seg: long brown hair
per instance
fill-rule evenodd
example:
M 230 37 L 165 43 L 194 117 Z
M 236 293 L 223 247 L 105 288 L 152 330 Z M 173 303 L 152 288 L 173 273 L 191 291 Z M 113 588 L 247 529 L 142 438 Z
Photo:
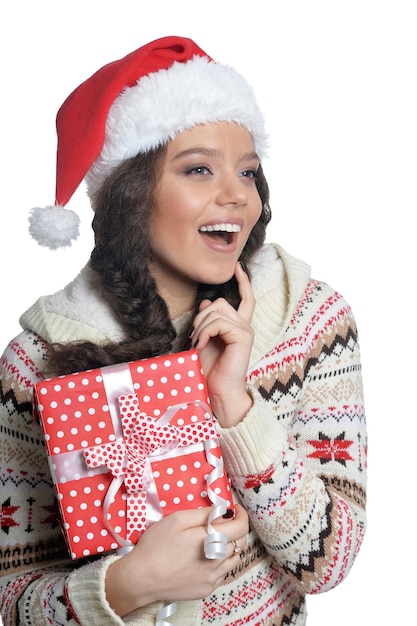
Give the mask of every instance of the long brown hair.
M 148 152 L 140 154 L 123 162 L 108 178 L 91 201 L 95 214 L 92 225 L 95 235 L 95 246 L 90 257 L 90 265 L 97 274 L 103 294 L 123 328 L 126 339 L 119 343 L 111 343 L 101 346 L 88 342 L 78 342 L 52 345 L 49 366 L 49 375 L 56 375 L 164 354 L 170 351 L 176 333 L 169 317 L 167 305 L 158 292 L 156 284 L 149 271 L 149 265 L 152 255 L 148 234 L 149 219 L 154 204 L 156 185 L 167 145 Z M 268 185 L 260 165 L 255 183 L 262 202 L 261 214 L 251 233 L 239 259 L 246 269 L 249 261 L 264 242 L 267 225 L 271 219 Z M 203 298 L 215 299 L 222 296 L 236 308 L 240 302 L 236 281 L 234 277 L 226 283 L 218 285 L 199 285 L 196 301 L 196 309 Z M 182 349 L 189 348 L 189 338 L 184 338 Z

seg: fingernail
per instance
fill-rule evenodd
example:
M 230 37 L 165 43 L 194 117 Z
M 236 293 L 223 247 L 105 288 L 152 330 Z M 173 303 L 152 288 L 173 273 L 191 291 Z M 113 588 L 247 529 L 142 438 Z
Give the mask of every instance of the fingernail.
M 225 519 L 229 519 L 233 517 L 234 517 L 234 511 L 231 509 L 227 509 L 226 513 L 222 516 Z
M 188 335 L 190 339 L 193 337 L 195 330 L 194 326 L 192 326 L 189 332 L 189 335 Z

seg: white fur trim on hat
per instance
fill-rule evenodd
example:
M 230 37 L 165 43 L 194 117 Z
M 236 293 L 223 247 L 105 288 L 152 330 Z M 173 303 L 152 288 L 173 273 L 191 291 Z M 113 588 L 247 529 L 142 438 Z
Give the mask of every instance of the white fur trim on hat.
M 107 119 L 104 143 L 100 154 L 91 167 L 86 177 L 89 195 L 93 194 L 116 167 L 125 160 L 162 145 L 184 130 L 202 123 L 221 121 L 234 121 L 247 128 L 252 135 L 256 149 L 261 159 L 265 156 L 268 142 L 264 126 L 264 118 L 257 104 L 253 90 L 244 78 L 233 68 L 211 61 L 204 57 L 197 56 L 185 63 L 176 62 L 168 69 L 152 73 L 140 79 L 136 85 L 125 89 L 116 99 L 110 109 Z

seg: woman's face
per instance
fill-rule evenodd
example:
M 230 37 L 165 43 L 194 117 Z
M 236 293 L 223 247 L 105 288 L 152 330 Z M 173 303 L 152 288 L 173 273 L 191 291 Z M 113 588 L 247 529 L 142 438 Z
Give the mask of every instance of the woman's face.
M 259 217 L 262 209 L 261 201 L 256 186 L 256 174 L 259 164 L 250 133 L 236 123 L 219 122 L 198 125 L 181 133 L 168 144 L 156 190 L 155 204 L 150 222 L 150 240 L 154 258 L 151 264 L 151 272 L 157 282 L 160 293 L 165 299 L 171 312 L 178 313 L 192 307 L 198 283 L 217 284 L 226 282 L 233 276 L 236 264 L 252 229 Z

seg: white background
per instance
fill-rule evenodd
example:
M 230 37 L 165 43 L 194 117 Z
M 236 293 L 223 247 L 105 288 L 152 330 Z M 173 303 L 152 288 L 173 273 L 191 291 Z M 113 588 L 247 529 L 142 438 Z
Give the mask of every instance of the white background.
M 415 236 L 417 141 L 417 21 L 414 1 L 313 1 L 212 0 L 208 2 L 73 0 L 69 2 L 30 0 L 4 3 L 0 13 L 2 198 L 0 216 L 1 286 L 1 348 L 19 331 L 18 317 L 38 296 L 52 292 L 69 282 L 87 260 L 92 244 L 90 225 L 92 216 L 82 188 L 69 204 L 83 219 L 82 237 L 70 250 L 54 252 L 39 248 L 27 234 L 28 209 L 54 201 L 56 143 L 54 121 L 57 109 L 73 88 L 104 64 L 122 56 L 154 38 L 171 34 L 190 36 L 215 59 L 234 66 L 252 82 L 266 118 L 272 146 L 266 169 L 271 188 L 274 216 L 268 237 L 311 264 L 313 275 L 340 290 L 353 307 L 360 332 L 369 432 L 369 526 L 363 547 L 351 574 L 336 590 L 309 599 L 309 626 L 411 624 L 415 618 L 415 518 L 412 509 L 415 492 L 412 462 L 415 453 L 416 415 L 414 391 L 415 341 Z

